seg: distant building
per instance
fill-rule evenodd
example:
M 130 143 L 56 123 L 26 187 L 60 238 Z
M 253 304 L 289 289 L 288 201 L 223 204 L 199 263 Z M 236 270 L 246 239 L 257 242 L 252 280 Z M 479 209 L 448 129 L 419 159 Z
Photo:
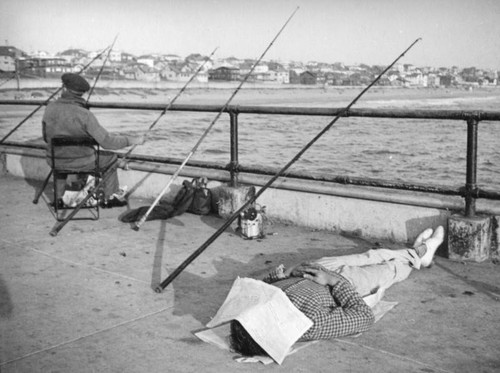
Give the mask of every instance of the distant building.
M 123 63 L 136 62 L 136 57 L 130 53 L 122 52 L 121 55 L 121 62 Z
M 428 87 L 438 87 L 441 85 L 440 78 L 437 74 L 428 74 L 428 79 L 427 77 L 428 83 Z
M 216 69 L 212 70 L 209 71 L 209 80 L 220 81 L 235 81 L 239 80 L 240 76 L 240 72 L 239 68 L 222 66 Z
M 160 70 L 160 75 L 161 79 L 169 81 L 174 81 L 178 80 L 178 77 L 181 73 L 179 69 L 173 66 L 169 66 L 167 65 Z
M 180 56 L 173 54 L 167 54 L 162 56 L 164 61 L 171 62 L 178 62 L 182 61 L 182 58 Z
M 292 84 L 300 84 L 300 75 L 297 71 L 292 69 L 293 70 L 289 70 L 289 83 Z
M 81 49 L 69 49 L 57 54 L 57 57 L 63 58 L 69 63 L 74 63 L 84 58 L 89 54 L 85 51 Z
M 137 62 L 140 64 L 143 64 L 148 66 L 151 68 L 153 68 L 155 63 L 156 58 L 150 55 L 145 55 L 137 58 Z
M 452 75 L 441 75 L 440 77 L 439 75 L 440 85 L 447 87 L 449 87 L 454 83 L 454 79 Z
M 69 72 L 74 72 L 75 68 L 72 64 L 67 62 L 65 58 L 59 57 L 50 57 L 48 58 L 34 57 L 25 58 L 19 59 L 19 68 L 23 75 L 29 75 L 43 78 L 47 78 L 58 77 L 63 74 Z
M 283 84 L 288 84 L 290 81 L 289 72 L 286 70 L 282 68 L 278 68 L 275 70 L 269 70 L 268 74 L 269 78 L 270 81 L 274 81 Z
M 23 57 L 28 56 L 24 52 L 12 46 L 0 46 L 0 72 L 12 72 L 16 71 L 16 60 Z
M 315 85 L 317 82 L 317 76 L 315 73 L 308 71 L 306 71 L 300 74 L 300 84 L 307 85 Z

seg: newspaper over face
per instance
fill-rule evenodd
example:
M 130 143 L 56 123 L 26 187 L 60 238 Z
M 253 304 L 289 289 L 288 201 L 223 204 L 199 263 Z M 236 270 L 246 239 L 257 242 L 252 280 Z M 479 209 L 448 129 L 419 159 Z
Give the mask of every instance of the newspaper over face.
M 225 301 L 214 317 L 206 326 L 212 328 L 235 319 L 239 321 L 256 342 L 280 365 L 295 342 L 313 325 L 312 321 L 296 308 L 281 289 L 258 280 L 237 277 Z

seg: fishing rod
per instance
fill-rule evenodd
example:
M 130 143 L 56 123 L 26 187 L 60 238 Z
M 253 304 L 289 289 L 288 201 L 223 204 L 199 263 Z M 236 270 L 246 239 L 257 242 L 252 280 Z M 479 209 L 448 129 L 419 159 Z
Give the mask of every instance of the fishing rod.
M 110 167 L 106 172 L 102 179 L 97 182 L 93 187 L 89 189 L 88 194 L 84 198 L 71 212 L 63 221 L 57 223 L 50 232 L 50 236 L 56 236 L 59 231 L 66 225 L 68 221 L 72 219 L 76 214 L 87 202 L 93 195 L 95 191 L 99 188 L 101 184 L 105 183 L 112 173 L 113 173 L 114 169 L 118 168 L 118 161 L 116 164 Z M 156 125 L 161 117 L 170 109 L 173 104 L 184 91 L 215 53 L 218 48 L 215 48 L 214 50 L 205 60 L 177 94 L 166 106 L 158 117 L 150 126 L 148 130 L 149 132 Z M 126 159 L 130 154 L 136 145 L 135 145 L 123 156 L 122 163 L 126 163 Z
M 112 50 L 116 42 L 118 35 L 117 33 L 111 45 L 108 49 L 108 51 L 105 59 L 99 71 L 99 72 L 94 81 L 94 83 L 88 95 L 85 106 L 86 105 L 88 107 L 89 102 L 91 95 L 92 95 L 98 81 L 104 69 L 105 65 L 108 60 Z
M 266 190 L 270 187 L 273 182 L 279 177 L 294 163 L 325 133 L 337 122 L 340 117 L 346 115 L 351 107 L 400 59 L 418 42 L 422 39 L 418 38 L 398 57 L 385 69 L 363 90 L 351 101 L 351 103 L 339 112 L 334 119 L 311 140 L 280 170 L 251 198 L 246 202 L 235 212 L 226 221 L 215 233 L 171 273 L 168 277 L 155 288 L 156 293 L 160 293 L 195 259 L 231 225 L 236 218 Z
M 252 67 L 226 102 L 214 119 L 207 128 L 187 156 L 173 175 L 167 184 L 159 194 L 146 212 L 135 224 L 134 229 L 138 231 L 143 223 L 144 223 L 151 212 L 158 203 L 163 195 L 167 192 L 174 180 L 176 179 L 183 168 L 196 151 L 200 145 L 222 114 L 227 108 L 232 100 L 251 75 L 256 67 L 260 62 L 279 36 L 298 10 L 298 6 L 284 24 L 264 51 L 258 60 L 254 63 Z
M 0 145 L 13 133 L 39 110 L 45 105 L 56 95 L 63 89 L 63 86 L 59 88 L 52 94 L 40 105 L 34 110 L 26 117 L 15 127 L 6 135 L 0 140 Z M 107 47 L 95 57 L 76 74 L 80 74 L 85 70 L 96 60 L 101 57 L 101 56 L 104 52 L 110 48 L 111 47 Z

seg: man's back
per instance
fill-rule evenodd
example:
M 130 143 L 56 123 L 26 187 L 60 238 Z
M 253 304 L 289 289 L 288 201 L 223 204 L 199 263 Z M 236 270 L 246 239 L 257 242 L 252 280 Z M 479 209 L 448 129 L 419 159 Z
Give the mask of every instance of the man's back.
M 298 277 L 291 277 L 270 283 L 282 289 L 294 305 L 309 318 L 313 321 L 314 325 L 301 337 L 300 341 L 334 338 L 354 334 L 368 330 L 374 322 L 374 317 L 373 313 L 349 282 L 340 276 L 339 281 L 333 286 L 327 286 L 321 285 L 311 280 Z

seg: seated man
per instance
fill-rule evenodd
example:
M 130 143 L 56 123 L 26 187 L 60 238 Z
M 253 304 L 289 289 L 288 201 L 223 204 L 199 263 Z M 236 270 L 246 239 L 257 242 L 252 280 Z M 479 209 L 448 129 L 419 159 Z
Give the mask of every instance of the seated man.
M 51 166 L 51 155 L 50 146 L 52 138 L 57 136 L 72 137 L 92 137 L 103 149 L 117 150 L 132 145 L 144 144 L 144 136 L 135 137 L 109 134 L 99 123 L 93 113 L 88 110 L 85 101 L 82 97 L 85 92 L 89 91 L 90 85 L 84 78 L 77 74 L 67 73 L 62 75 L 63 89 L 61 97 L 47 106 L 42 120 L 43 139 L 47 144 L 47 161 Z M 111 174 L 107 175 L 104 187 L 105 199 L 102 203 L 102 207 L 109 207 L 122 206 L 126 204 L 123 193 L 120 192 L 116 168 L 117 156 L 109 152 L 103 152 L 99 157 L 101 169 L 110 169 Z M 95 161 L 93 150 L 85 147 L 61 147 L 56 155 L 56 166 L 83 171 L 94 169 Z M 58 184 L 58 190 L 62 192 L 54 203 L 59 203 L 64 192 L 66 181 L 62 179 Z
M 444 239 L 444 228 L 440 226 L 434 231 L 428 228 L 418 236 L 412 248 L 399 250 L 373 249 L 361 254 L 336 257 L 325 257 L 314 262 L 304 263 L 287 270 L 280 266 L 263 280 L 281 289 L 294 305 L 314 323 L 302 336 L 298 341 L 305 341 L 334 338 L 351 335 L 368 330 L 374 322 L 374 314 L 362 297 L 387 289 L 393 284 L 407 278 L 413 268 L 429 267 L 436 251 Z M 231 325 L 231 348 L 245 356 L 268 355 L 237 320 L 232 320 Z

